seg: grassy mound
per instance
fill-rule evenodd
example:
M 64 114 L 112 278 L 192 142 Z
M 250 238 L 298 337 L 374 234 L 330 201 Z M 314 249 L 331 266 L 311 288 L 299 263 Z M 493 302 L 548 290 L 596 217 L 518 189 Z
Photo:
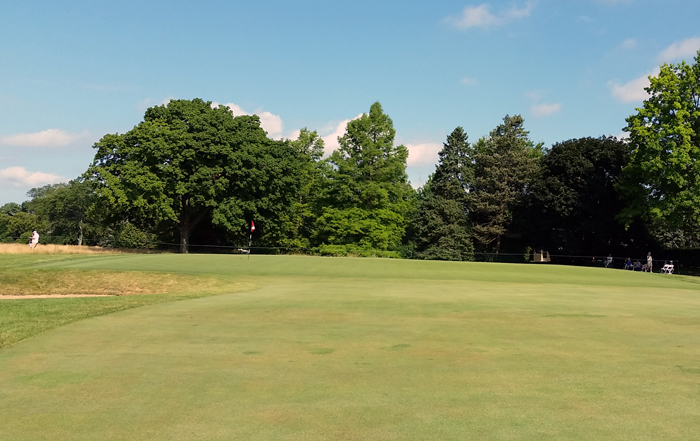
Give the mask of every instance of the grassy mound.
M 211 276 L 190 276 L 156 272 L 36 268 L 49 262 L 65 262 L 65 257 L 14 256 L 0 255 L 0 328 L 0 349 L 32 336 L 81 319 L 148 305 L 251 289 L 252 285 Z M 49 299 L 34 299 L 28 297 L 45 295 L 56 296 Z M 2 299 L 3 296 L 26 296 L 26 299 Z M 102 298 L 66 298 L 76 296 L 106 296 Z

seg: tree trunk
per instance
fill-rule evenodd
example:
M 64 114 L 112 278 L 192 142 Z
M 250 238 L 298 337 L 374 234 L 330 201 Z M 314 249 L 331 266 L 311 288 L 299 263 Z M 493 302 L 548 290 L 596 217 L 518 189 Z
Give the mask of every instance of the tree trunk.
M 180 253 L 186 254 L 188 251 L 190 243 L 190 235 L 195 226 L 210 212 L 209 208 L 200 209 L 199 213 L 193 216 L 189 202 L 189 198 L 183 199 L 182 209 L 180 216 Z
M 180 231 L 180 253 L 184 254 L 188 254 L 189 238 L 191 229 L 190 228 L 189 216 L 183 213 L 181 218 Z
M 78 242 L 78 246 L 80 246 L 82 245 L 83 237 L 83 223 L 82 218 L 79 222 L 79 231 Z
M 183 197 L 181 195 L 182 201 L 182 207 L 180 215 L 180 253 L 184 254 L 188 253 L 189 242 L 189 238 L 191 230 L 190 222 L 189 203 L 189 198 Z

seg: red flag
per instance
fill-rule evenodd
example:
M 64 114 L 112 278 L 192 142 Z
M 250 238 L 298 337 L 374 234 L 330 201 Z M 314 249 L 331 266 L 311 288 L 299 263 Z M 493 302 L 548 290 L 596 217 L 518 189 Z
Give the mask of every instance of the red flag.
M 253 221 L 251 221 L 251 233 L 255 231 L 255 226 Z

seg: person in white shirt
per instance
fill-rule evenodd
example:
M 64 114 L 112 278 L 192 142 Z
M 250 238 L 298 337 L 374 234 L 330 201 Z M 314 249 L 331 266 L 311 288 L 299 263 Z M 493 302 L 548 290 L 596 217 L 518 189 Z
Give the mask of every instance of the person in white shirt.
M 37 231 L 35 230 L 34 230 L 31 237 L 29 245 L 30 248 L 33 249 L 38 245 L 39 241 L 39 237 L 40 237 Z

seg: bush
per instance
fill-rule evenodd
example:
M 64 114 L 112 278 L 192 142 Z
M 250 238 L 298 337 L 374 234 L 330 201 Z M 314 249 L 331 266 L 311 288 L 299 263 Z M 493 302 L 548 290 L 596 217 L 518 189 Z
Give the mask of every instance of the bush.
M 114 246 L 120 248 L 148 248 L 151 242 L 148 234 L 142 231 L 132 224 L 130 223 L 124 223 L 114 235 Z

